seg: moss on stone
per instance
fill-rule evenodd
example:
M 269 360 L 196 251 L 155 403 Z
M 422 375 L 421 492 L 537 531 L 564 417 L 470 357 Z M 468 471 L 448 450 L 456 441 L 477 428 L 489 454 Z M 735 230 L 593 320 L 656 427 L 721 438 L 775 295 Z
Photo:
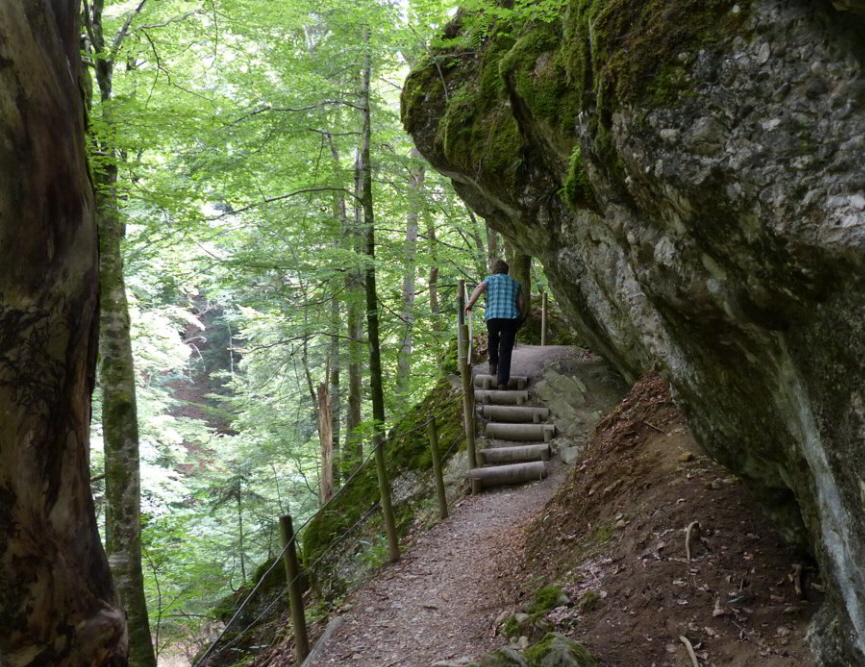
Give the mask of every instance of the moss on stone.
M 570 160 L 568 173 L 564 181 L 563 194 L 566 202 L 574 209 L 589 208 L 596 208 L 597 204 L 591 184 L 585 172 L 580 147 L 576 146 L 573 150 Z
M 596 658 L 586 649 L 576 642 L 556 633 L 548 633 L 541 641 L 525 650 L 523 656 L 530 667 L 541 667 L 547 664 L 576 664 L 582 667 L 594 667 L 597 663 Z M 544 659 L 554 653 L 562 654 L 558 660 L 547 661 Z
M 748 0 L 707 0 L 700 2 L 681 0 L 577 0 L 571 4 L 564 26 L 566 65 L 569 83 L 576 86 L 592 85 L 598 107 L 613 110 L 621 104 L 663 105 L 674 102 L 699 82 L 688 79 L 685 65 L 689 52 L 718 44 L 741 30 L 747 17 Z
M 431 391 L 424 401 L 415 406 L 390 432 L 385 448 L 385 457 L 388 475 L 391 482 L 401 474 L 408 472 L 428 473 L 432 468 L 428 431 L 425 423 L 432 414 L 436 416 L 439 429 L 439 438 L 442 455 L 462 433 L 461 406 L 457 393 L 446 379 L 442 379 Z M 303 555 L 307 566 L 319 558 L 347 529 L 355 524 L 380 498 L 375 465 L 368 464 L 353 479 L 345 490 L 324 510 L 311 520 L 303 532 Z M 396 504 L 394 508 L 399 531 L 404 531 L 414 519 L 415 509 L 410 503 Z
M 527 612 L 532 615 L 545 614 L 560 604 L 563 596 L 563 591 L 561 587 L 556 585 L 549 585 L 541 588 L 535 592 L 533 603 L 528 607 Z

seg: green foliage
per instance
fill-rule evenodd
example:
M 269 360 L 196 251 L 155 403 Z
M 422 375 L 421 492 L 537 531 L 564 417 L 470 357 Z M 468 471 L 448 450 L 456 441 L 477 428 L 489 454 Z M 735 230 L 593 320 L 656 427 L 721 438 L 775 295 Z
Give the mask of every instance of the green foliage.
M 525 650 L 523 656 L 530 667 L 541 667 L 547 664 L 560 664 L 559 660 L 564 664 L 578 665 L 582 667 L 594 667 L 597 663 L 596 658 L 586 649 L 577 643 L 561 635 L 549 632 L 541 641 Z M 557 658 L 544 659 L 556 654 Z

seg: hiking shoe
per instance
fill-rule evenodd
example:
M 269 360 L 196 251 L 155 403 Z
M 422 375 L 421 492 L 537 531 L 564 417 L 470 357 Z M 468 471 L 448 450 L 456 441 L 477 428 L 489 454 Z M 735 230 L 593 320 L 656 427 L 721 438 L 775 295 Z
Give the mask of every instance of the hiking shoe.
M 507 390 L 508 386 L 507 383 L 500 383 L 497 385 L 497 389 L 500 390 Z
M 494 376 L 497 375 L 497 364 L 490 363 L 489 366 L 489 374 Z

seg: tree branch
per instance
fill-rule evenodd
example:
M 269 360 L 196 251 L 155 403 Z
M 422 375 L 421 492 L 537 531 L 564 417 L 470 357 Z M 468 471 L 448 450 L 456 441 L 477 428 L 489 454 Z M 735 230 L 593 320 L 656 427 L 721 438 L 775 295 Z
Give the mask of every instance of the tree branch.
M 335 187 L 314 187 L 312 188 L 306 188 L 282 195 L 263 199 L 262 201 L 253 203 L 206 219 L 209 220 L 216 220 L 240 213 L 271 203 L 287 199 L 298 195 L 316 192 L 340 192 L 345 193 L 357 199 L 359 199 L 355 194 L 343 188 Z
M 118 33 L 112 45 L 110 56 L 112 60 L 118 52 L 123 41 L 129 30 L 131 24 L 135 16 L 141 12 L 147 0 L 141 0 L 136 9 L 129 13 L 124 24 Z

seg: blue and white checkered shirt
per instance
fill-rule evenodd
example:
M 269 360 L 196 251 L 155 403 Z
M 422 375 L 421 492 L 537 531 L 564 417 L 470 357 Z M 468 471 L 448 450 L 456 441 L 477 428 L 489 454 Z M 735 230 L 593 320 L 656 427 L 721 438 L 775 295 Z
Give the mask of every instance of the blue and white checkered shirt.
M 519 318 L 518 301 L 518 296 L 521 290 L 521 286 L 517 281 L 505 274 L 495 274 L 485 278 L 483 282 L 487 284 L 486 295 L 485 321 L 496 318 L 515 319 Z

